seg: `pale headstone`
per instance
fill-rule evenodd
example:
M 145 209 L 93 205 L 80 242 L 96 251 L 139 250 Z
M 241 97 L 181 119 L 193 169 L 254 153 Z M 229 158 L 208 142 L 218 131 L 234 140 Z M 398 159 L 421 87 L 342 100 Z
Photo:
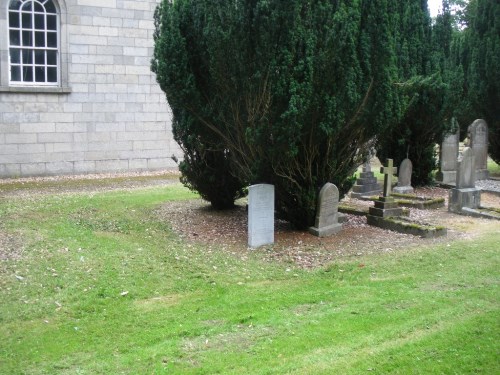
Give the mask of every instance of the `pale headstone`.
M 464 208 L 473 209 L 480 207 L 480 203 L 481 193 L 480 189 L 475 188 L 476 173 L 475 166 L 476 167 L 474 150 L 468 147 L 464 149 L 461 157 L 458 161 L 458 167 L 456 181 L 456 187 L 450 190 L 449 193 L 448 210 L 457 213 L 463 213 Z
M 265 245 L 274 243 L 274 216 L 275 194 L 273 185 L 265 184 L 257 184 L 249 187 L 248 204 L 248 243 L 249 247 L 256 248 Z
M 481 119 L 477 119 L 469 126 L 468 130 L 468 134 L 470 142 L 470 147 L 474 150 L 475 161 L 476 179 L 480 180 L 489 178 L 489 174 L 487 169 L 488 147 L 488 129 L 487 125 L 485 121 Z
M 455 133 L 449 134 L 445 136 L 440 148 L 440 169 L 436 176 L 436 180 L 444 184 L 453 184 L 456 178 L 457 164 L 457 159 L 459 152 L 459 148 L 460 132 L 458 128 Z
M 461 156 L 458 160 L 458 168 L 456 180 L 456 189 L 469 188 L 474 188 L 476 179 L 475 168 L 476 165 L 475 160 L 475 154 L 473 148 L 465 148 Z
M 315 220 L 315 226 L 309 228 L 310 233 L 320 237 L 326 237 L 341 231 L 342 225 L 338 220 L 339 190 L 333 183 L 327 183 L 321 188 L 319 195 Z
M 412 166 L 412 162 L 407 158 L 402 161 L 399 168 L 398 181 L 397 185 L 394 189 L 394 193 L 408 194 L 413 193 L 414 189 L 411 185 Z

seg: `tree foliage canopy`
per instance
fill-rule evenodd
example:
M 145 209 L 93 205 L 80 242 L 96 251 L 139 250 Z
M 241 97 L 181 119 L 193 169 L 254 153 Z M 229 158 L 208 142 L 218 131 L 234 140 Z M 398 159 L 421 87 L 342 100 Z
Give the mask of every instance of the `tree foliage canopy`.
M 374 137 L 389 125 L 398 105 L 392 84 L 394 70 L 388 1 L 316 0 L 290 0 L 285 2 L 276 0 L 165 0 L 156 11 L 155 53 L 152 67 L 174 113 L 174 136 L 184 149 L 187 159 L 206 164 L 204 152 L 216 154 L 226 163 L 225 171 L 242 185 L 260 182 L 272 183 L 276 186 L 277 208 L 282 215 L 298 227 L 305 227 L 313 223 L 318 190 L 325 182 L 334 182 L 343 194 L 351 187 L 353 171 L 364 159 Z M 185 174 L 192 186 L 200 185 Z

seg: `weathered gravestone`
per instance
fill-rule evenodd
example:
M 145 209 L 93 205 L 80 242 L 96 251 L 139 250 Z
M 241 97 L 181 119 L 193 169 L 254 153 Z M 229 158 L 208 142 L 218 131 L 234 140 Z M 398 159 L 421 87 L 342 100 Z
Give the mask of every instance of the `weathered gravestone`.
M 376 225 L 376 220 L 372 217 L 381 217 L 398 216 L 402 215 L 402 208 L 400 208 L 398 204 L 391 195 L 392 185 L 392 178 L 395 173 L 397 173 L 397 168 L 393 167 L 393 160 L 388 158 L 388 167 L 381 167 L 380 171 L 384 174 L 384 183 L 383 196 L 379 197 L 375 202 L 375 207 L 370 207 L 368 217 L 367 215 L 367 220 L 369 224 Z
M 406 194 L 414 193 L 414 189 L 411 185 L 412 166 L 412 162 L 407 158 L 402 161 L 399 168 L 398 181 L 397 186 L 393 189 L 395 193 Z
M 324 237 L 332 235 L 340 231 L 342 226 L 338 219 L 339 192 L 337 187 L 331 183 L 327 183 L 321 188 L 319 195 L 315 220 L 315 226 L 309 228 L 310 233 L 319 237 Z
M 458 161 L 458 167 L 456 179 L 456 187 L 449 190 L 449 198 L 448 209 L 452 212 L 461 213 L 464 208 L 478 208 L 480 205 L 480 189 L 475 189 L 476 173 L 476 166 L 474 150 L 471 148 L 465 148 L 460 159 Z
M 274 209 L 275 199 L 274 186 L 267 184 L 257 184 L 249 187 L 248 222 L 248 246 L 254 248 L 265 245 L 274 243 Z
M 376 178 L 371 170 L 370 160 L 369 160 L 363 164 L 362 171 L 356 181 L 355 185 L 353 186 L 351 194 L 350 193 L 351 198 L 360 198 L 364 196 L 369 196 L 378 195 L 382 191 L 381 187 L 378 183 Z
M 460 136 L 459 134 L 460 130 L 458 128 L 455 133 L 449 134 L 445 136 L 440 148 L 440 169 L 435 177 L 437 181 L 443 184 L 451 184 L 455 183 L 456 178 L 457 164 L 457 159 L 459 152 L 459 144 Z
M 488 147 L 488 129 L 487 125 L 485 121 L 481 119 L 477 119 L 469 126 L 468 131 L 470 146 L 474 152 L 475 161 L 476 179 L 478 180 L 489 179 L 489 174 L 487 169 Z

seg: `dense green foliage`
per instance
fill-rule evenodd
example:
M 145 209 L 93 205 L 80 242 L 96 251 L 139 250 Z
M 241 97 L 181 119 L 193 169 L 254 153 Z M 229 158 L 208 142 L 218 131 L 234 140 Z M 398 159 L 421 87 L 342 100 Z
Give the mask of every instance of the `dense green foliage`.
M 464 99 L 457 111 L 457 115 L 463 130 L 477 118 L 483 118 L 488 123 L 490 144 L 489 154 L 496 162 L 500 162 L 500 31 L 500 2 L 496 0 L 470 0 L 463 17 L 465 28 L 456 34 L 452 51 L 451 62 L 464 73 Z
M 218 154 L 217 163 L 210 164 L 210 169 L 233 176 L 235 191 L 245 184 L 264 182 L 275 184 L 278 213 L 299 227 L 306 227 L 313 223 L 318 191 L 325 182 L 334 182 L 343 194 L 351 187 L 354 169 L 363 161 L 374 137 L 390 124 L 397 107 L 397 99 L 391 84 L 394 72 L 388 12 L 389 1 L 290 0 L 286 2 L 263 0 L 209 1 L 178 0 L 163 2 L 156 12 L 155 54 L 152 67 L 174 113 L 174 135 L 188 156 L 189 169 L 199 170 L 207 161 L 203 149 Z M 184 181 L 196 189 L 200 188 L 199 177 L 206 179 L 207 174 L 184 174 Z
M 393 158 L 397 166 L 407 156 L 413 163 L 412 183 L 417 186 L 429 184 L 432 180 L 432 173 L 436 166 L 435 144 L 440 143 L 444 132 L 449 128 L 453 114 L 461 94 L 461 72 L 450 68 L 448 58 L 452 36 L 452 20 L 448 1 L 443 1 L 443 11 L 432 24 L 426 2 L 408 1 L 397 1 L 398 17 L 393 17 L 393 33 L 397 59 L 398 79 L 395 83 L 399 88 L 399 94 L 402 105 L 397 124 L 388 133 L 380 135 L 377 147 L 377 153 L 380 159 Z

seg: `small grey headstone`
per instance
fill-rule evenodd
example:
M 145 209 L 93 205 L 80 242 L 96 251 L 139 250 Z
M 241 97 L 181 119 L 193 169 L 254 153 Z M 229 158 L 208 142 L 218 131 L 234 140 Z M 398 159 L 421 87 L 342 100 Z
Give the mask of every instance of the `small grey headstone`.
M 440 169 L 436 176 L 436 180 L 444 184 L 454 184 L 456 177 L 457 163 L 457 159 L 459 151 L 459 128 L 455 133 L 448 134 L 445 136 L 440 148 Z
M 399 193 L 406 194 L 413 193 L 414 189 L 411 185 L 412 163 L 409 159 L 404 159 L 401 163 L 399 168 L 398 181 L 397 186 L 393 189 L 395 193 Z
M 254 248 L 265 245 L 274 243 L 274 214 L 275 194 L 273 185 L 265 184 L 257 184 L 249 187 L 248 222 L 248 246 Z
M 475 158 L 475 168 L 477 176 L 476 175 L 477 179 L 489 179 L 489 174 L 487 169 L 488 147 L 488 129 L 487 125 L 485 121 L 481 119 L 477 119 L 469 126 L 468 130 L 470 142 L 470 147 L 473 149 Z
M 326 183 L 320 191 L 318 201 L 315 222 L 315 226 L 310 228 L 310 233 L 320 237 L 325 237 L 336 233 L 341 230 L 342 226 L 338 221 L 338 215 L 339 193 L 338 189 L 333 183 Z
M 468 147 L 464 149 L 461 157 L 458 161 L 458 168 L 456 180 L 456 189 L 470 188 L 474 188 L 475 186 L 476 175 L 475 170 L 475 159 L 474 150 Z

